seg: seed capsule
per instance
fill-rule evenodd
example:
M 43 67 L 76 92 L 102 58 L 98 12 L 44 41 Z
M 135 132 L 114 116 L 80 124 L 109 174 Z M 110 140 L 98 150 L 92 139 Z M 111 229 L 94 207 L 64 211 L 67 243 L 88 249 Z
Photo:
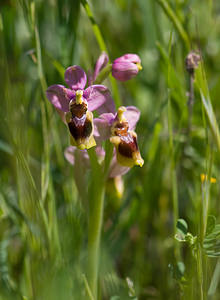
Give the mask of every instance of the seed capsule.
M 199 63 L 201 60 L 201 56 L 197 53 L 193 51 L 191 51 L 187 56 L 185 60 L 185 64 L 187 72 L 192 75 L 194 75 L 194 72 L 196 68 L 198 68 Z

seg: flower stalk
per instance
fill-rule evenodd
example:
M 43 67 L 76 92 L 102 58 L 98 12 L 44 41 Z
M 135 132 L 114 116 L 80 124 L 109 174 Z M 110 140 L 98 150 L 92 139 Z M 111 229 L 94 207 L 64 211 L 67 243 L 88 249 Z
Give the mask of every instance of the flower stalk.
M 191 51 L 187 56 L 185 62 L 186 69 L 189 75 L 189 84 L 188 101 L 187 106 L 188 104 L 188 132 L 189 134 L 191 130 L 192 120 L 193 111 L 194 101 L 194 84 L 195 70 L 198 66 L 198 64 L 201 58 L 200 59 L 200 55 L 195 52 Z
M 94 149 L 88 150 L 88 152 L 92 168 L 92 180 L 89 192 L 90 197 L 89 202 L 89 210 L 88 233 L 88 283 L 91 290 L 93 296 L 95 300 L 97 299 L 98 279 L 99 262 L 100 246 L 101 235 L 101 231 L 103 220 L 104 201 L 105 189 L 105 181 L 104 176 L 101 175 L 102 173 L 101 167 L 98 162 Z
M 104 183 L 100 182 L 100 188 L 95 198 L 89 214 L 89 218 L 88 241 L 88 280 L 94 299 L 97 299 L 98 273 L 99 267 L 100 239 L 101 241 L 101 231 L 103 219 L 104 197 L 105 190 L 104 185 Z
M 104 52 L 108 53 L 106 45 L 100 29 L 93 15 L 93 13 L 91 9 L 87 0 L 81 0 L 81 2 L 90 21 L 92 25 L 93 32 L 94 34 L 98 44 L 101 51 L 106 51 Z M 120 106 L 122 101 L 121 100 L 117 84 L 115 79 L 110 74 L 110 80 L 112 88 L 112 90 L 115 102 L 117 106 Z
M 96 84 L 100 84 L 101 83 L 108 77 L 112 70 L 112 64 L 108 64 L 105 68 L 103 68 L 97 77 L 95 81 Z

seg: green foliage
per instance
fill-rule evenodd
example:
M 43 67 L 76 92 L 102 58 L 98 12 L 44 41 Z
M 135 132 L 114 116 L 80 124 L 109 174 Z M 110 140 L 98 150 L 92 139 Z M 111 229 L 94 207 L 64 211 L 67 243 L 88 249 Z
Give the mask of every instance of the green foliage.
M 208 216 L 207 228 L 206 233 L 204 240 L 203 246 L 207 256 L 210 257 L 219 257 L 220 255 L 220 224 L 216 224 L 216 219 L 215 217 L 211 215 L 212 216 Z
M 185 237 L 186 233 L 187 235 L 188 229 L 188 225 L 184 219 L 179 219 L 177 222 L 177 230 L 179 233 L 180 234 L 184 237 Z
M 117 198 L 113 179 L 108 182 L 105 203 L 100 260 L 99 293 L 101 299 L 121 300 L 134 299 L 185 299 L 189 300 L 209 298 L 215 300 L 220 298 L 220 269 L 219 256 L 220 252 L 219 165 L 220 136 L 219 129 L 220 109 L 219 46 L 220 24 L 218 13 L 220 8 L 219 1 L 184 0 L 114 0 L 75 1 L 64 0 L 38 1 L 26 0 L 0 0 L 0 97 L 1 101 L 0 124 L 0 299 L 50 300 L 93 299 L 86 275 L 87 265 L 87 216 L 84 209 L 88 202 L 84 193 L 79 193 L 73 174 L 84 175 L 84 169 L 79 172 L 65 160 L 63 152 L 69 143 L 67 130 L 60 117 L 45 97 L 45 87 L 57 83 L 64 84 L 63 75 L 66 67 L 77 63 L 87 70 L 92 70 L 101 50 L 107 49 L 111 61 L 125 53 L 136 53 L 141 57 L 143 69 L 134 80 L 124 83 L 118 83 L 112 78 L 104 82 L 113 92 L 113 96 L 117 105 L 135 105 L 141 110 L 141 118 L 136 130 L 141 152 L 146 164 L 140 169 L 135 167 L 123 177 L 125 190 L 122 198 Z M 185 59 L 189 49 L 201 51 L 202 61 L 195 73 L 194 88 L 194 101 L 191 126 L 188 121 L 188 108 L 189 76 L 185 69 Z M 96 163 L 93 159 L 92 181 L 87 183 L 91 173 L 87 172 L 82 186 L 95 195 L 97 188 L 103 183 Z M 105 161 L 105 177 L 112 151 L 109 147 Z M 216 184 L 209 182 L 212 176 L 216 178 Z M 205 179 L 201 182 L 200 174 L 205 174 Z

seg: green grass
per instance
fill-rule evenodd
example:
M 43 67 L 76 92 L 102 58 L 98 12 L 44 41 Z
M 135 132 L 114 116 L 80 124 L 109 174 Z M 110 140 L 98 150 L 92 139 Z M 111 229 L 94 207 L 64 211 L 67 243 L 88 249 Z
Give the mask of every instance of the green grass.
M 136 129 L 140 148 L 145 163 L 142 168 L 135 167 L 123 177 L 124 193 L 120 200 L 117 196 L 113 181 L 109 180 L 106 189 L 101 244 L 98 299 L 143 299 L 156 300 L 199 299 L 216 300 L 220 298 L 219 230 L 220 218 L 219 193 L 220 137 L 219 130 L 220 108 L 220 62 L 219 45 L 220 27 L 219 14 L 220 6 L 218 1 L 181 0 L 95 0 L 88 2 L 54 0 L 48 1 L 6 0 L 0 2 L 0 97 L 1 101 L 0 118 L 0 300 L 20 299 L 35 300 L 93 299 L 87 271 L 87 216 L 84 205 L 88 200 L 83 193 L 79 194 L 77 184 L 74 180 L 75 169 L 65 160 L 63 152 L 70 142 L 67 129 L 45 95 L 46 87 L 57 83 L 64 84 L 63 74 L 66 67 L 75 64 L 82 66 L 85 70 L 92 69 L 102 49 L 107 49 L 111 61 L 126 53 L 136 53 L 141 57 L 143 69 L 134 80 L 121 84 L 112 78 L 104 82 L 111 90 L 117 105 L 136 105 L 141 111 L 141 118 Z M 202 62 L 195 74 L 195 99 L 190 130 L 188 124 L 188 106 L 189 76 L 185 69 L 185 59 L 189 50 L 201 50 Z M 101 181 L 95 166 L 85 179 L 85 185 L 89 185 L 93 196 Z M 185 219 L 187 226 L 176 229 L 177 218 Z M 200 177 L 202 173 L 207 174 L 208 180 L 202 183 Z M 210 183 L 210 177 L 216 177 L 216 183 Z

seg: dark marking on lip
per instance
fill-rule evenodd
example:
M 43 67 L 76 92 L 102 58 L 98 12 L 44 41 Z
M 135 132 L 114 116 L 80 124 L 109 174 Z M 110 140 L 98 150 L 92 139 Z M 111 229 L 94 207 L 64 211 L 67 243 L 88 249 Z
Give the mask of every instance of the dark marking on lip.
M 118 136 L 123 136 L 127 135 L 129 126 L 128 123 L 129 122 L 118 122 L 114 124 L 114 134 Z
M 74 101 L 70 106 L 70 111 L 72 114 L 73 119 L 75 117 L 76 117 L 80 119 L 81 118 L 86 114 L 87 108 L 87 104 L 84 102 L 81 103 L 83 104 L 76 104 Z
M 120 136 L 120 143 L 118 147 L 118 150 L 120 154 L 128 158 L 132 158 L 133 153 L 138 151 L 137 139 L 128 132 L 127 135 L 123 136 L 124 135 Z
M 76 117 L 76 116 L 72 118 L 68 124 L 69 129 L 71 134 L 76 141 L 80 139 L 83 139 L 87 138 L 91 135 L 92 131 L 92 125 L 91 121 L 87 119 L 86 114 L 85 114 L 80 118 Z

